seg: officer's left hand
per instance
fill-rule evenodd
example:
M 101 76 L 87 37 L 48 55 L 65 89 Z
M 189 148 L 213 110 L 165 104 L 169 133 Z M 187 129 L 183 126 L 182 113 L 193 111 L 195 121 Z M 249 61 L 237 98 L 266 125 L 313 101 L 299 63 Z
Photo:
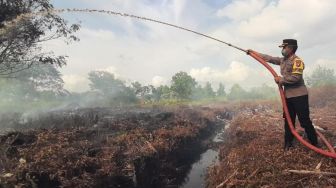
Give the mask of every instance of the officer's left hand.
M 281 81 L 282 77 L 281 76 L 277 76 L 276 78 L 275 76 L 275 81 L 276 83 L 281 85 L 282 84 Z
M 246 51 L 247 55 L 250 55 L 252 51 L 253 53 L 253 50 L 249 49 Z

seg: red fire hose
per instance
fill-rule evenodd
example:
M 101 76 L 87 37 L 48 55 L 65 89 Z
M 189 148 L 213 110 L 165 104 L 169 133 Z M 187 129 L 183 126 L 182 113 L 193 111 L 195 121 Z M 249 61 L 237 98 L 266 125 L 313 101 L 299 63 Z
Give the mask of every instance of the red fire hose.
M 336 155 L 335 151 L 333 147 L 327 140 L 323 135 L 323 134 L 316 130 L 317 134 L 320 138 L 326 145 L 330 151 L 326 151 L 322 149 L 316 147 L 311 144 L 305 140 L 299 135 L 295 129 L 289 114 L 285 96 L 284 91 L 281 85 L 279 85 L 279 90 L 283 107 L 285 113 L 286 119 L 289 125 L 291 131 L 294 136 L 304 145 L 310 149 L 315 151 L 316 152 L 326 156 L 329 157 L 336 159 Z M 250 52 L 248 54 L 259 62 L 269 70 L 274 77 L 275 77 L 279 76 L 277 74 L 271 66 L 265 61 L 263 59 L 257 52 L 249 50 L 248 52 Z

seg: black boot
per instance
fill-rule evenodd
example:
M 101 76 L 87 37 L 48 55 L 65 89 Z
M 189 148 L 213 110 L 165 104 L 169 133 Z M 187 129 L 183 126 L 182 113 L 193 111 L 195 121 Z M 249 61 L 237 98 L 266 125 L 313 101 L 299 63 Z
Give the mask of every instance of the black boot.
M 317 141 L 315 142 L 311 142 L 312 145 L 318 148 L 321 148 L 321 146 Z
M 285 142 L 284 149 L 286 151 L 287 151 L 294 147 L 292 142 Z

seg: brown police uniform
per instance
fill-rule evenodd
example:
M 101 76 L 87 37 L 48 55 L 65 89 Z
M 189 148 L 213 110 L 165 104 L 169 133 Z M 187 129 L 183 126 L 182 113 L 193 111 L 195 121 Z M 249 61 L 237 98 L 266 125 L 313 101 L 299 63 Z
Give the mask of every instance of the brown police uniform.
M 276 65 L 280 65 L 281 73 L 282 77 L 281 82 L 284 86 L 284 87 L 286 98 L 298 97 L 299 96 L 308 95 L 308 92 L 303 79 L 304 61 L 297 56 L 295 54 L 288 58 L 288 59 L 278 57 L 274 57 L 267 55 L 263 54 L 259 54 L 263 57 L 264 60 L 268 62 Z
M 310 143 L 316 146 L 317 144 L 317 139 L 316 132 L 312 124 L 310 117 L 308 97 L 308 92 L 303 79 L 303 71 L 305 67 L 303 60 L 294 54 L 288 58 L 282 57 L 274 57 L 264 54 L 260 54 L 263 59 L 268 62 L 280 66 L 282 78 L 279 83 L 284 86 L 286 101 L 288 108 L 290 116 L 294 126 L 295 126 L 295 120 L 297 115 L 300 122 L 300 125 L 304 128 Z M 286 119 L 285 120 L 285 149 L 292 146 L 293 137 Z M 282 43 L 287 44 L 297 45 L 296 40 L 292 39 L 285 39 Z

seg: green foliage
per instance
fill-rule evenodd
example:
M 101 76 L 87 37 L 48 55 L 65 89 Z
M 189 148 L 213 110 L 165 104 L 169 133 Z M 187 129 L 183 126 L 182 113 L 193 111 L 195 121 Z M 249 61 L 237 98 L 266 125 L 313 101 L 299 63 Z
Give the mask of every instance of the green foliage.
M 146 86 L 142 86 L 139 82 L 135 82 L 131 84 L 134 92 L 136 96 L 142 100 L 144 102 L 153 101 L 151 100 L 156 100 L 160 97 L 158 91 L 151 85 Z
M 330 85 L 335 85 L 336 83 L 336 78 L 334 70 L 326 67 L 318 66 L 312 73 L 311 75 L 307 77 L 307 84 L 311 87 L 318 87 Z
M 192 99 L 195 100 L 199 100 L 205 98 L 206 96 L 205 92 L 202 86 L 198 84 L 193 90 L 192 95 Z
M 178 72 L 180 73 L 176 73 L 172 78 L 171 85 L 171 90 L 178 99 L 190 99 L 193 91 L 197 83 L 194 78 L 193 78 L 185 72 Z
M 104 71 L 92 71 L 88 74 L 88 78 L 90 82 L 89 87 L 90 85 L 91 90 L 101 92 L 102 95 L 108 96 L 113 95 L 120 92 L 124 90 L 126 86 L 124 84 L 121 80 L 117 79 L 116 79 L 114 75 L 108 72 Z
M 230 92 L 227 97 L 230 100 L 239 100 L 246 99 L 248 96 L 248 92 L 243 89 L 239 84 L 235 84 L 231 87 Z
M 160 96 L 159 100 L 162 99 L 167 99 L 171 98 L 171 94 L 172 94 L 170 89 L 169 86 L 165 85 L 161 86 L 160 85 L 157 89 L 158 96 Z
M 205 86 L 203 87 L 200 85 L 198 85 L 194 88 L 192 97 L 194 100 L 211 99 L 215 98 L 216 97 L 216 93 L 214 91 L 210 82 L 206 82 Z
M 121 105 L 128 104 L 134 104 L 138 101 L 134 92 L 131 88 L 127 87 L 124 88 L 124 89 L 114 95 L 110 96 L 110 104 L 113 105 L 117 104 Z
M 251 88 L 248 92 L 248 99 L 276 99 L 278 97 L 278 93 L 276 89 L 276 88 L 268 86 L 269 85 L 264 84 L 258 87 L 255 87 Z
M 217 92 L 215 92 L 210 82 L 208 82 L 203 86 L 197 83 L 194 78 L 183 72 L 179 72 L 172 77 L 172 83 L 171 87 L 164 85 L 157 87 L 150 85 L 142 85 L 138 82 L 131 83 L 128 87 L 124 81 L 116 78 L 113 74 L 103 71 L 93 71 L 88 74 L 91 90 L 83 93 L 70 93 L 63 89 L 63 81 L 59 72 L 54 66 L 48 65 L 42 67 L 37 67 L 15 74 L 16 79 L 0 79 L 0 93 L 1 97 L 0 104 L 1 108 L 12 109 L 15 111 L 20 110 L 29 110 L 33 104 L 36 109 L 62 107 L 76 108 L 79 107 L 105 107 L 131 105 L 137 104 L 146 105 L 177 105 L 186 104 L 201 105 L 217 101 L 234 100 L 274 99 L 278 96 L 275 88 L 265 85 L 246 90 L 237 84 L 233 85 L 229 93 L 227 95 L 223 84 L 219 84 Z
M 134 91 L 136 95 L 138 95 L 142 96 L 144 92 L 142 86 L 139 82 L 133 82 L 132 85 Z
M 53 39 L 62 38 L 68 41 L 79 40 L 72 34 L 79 29 L 79 25 L 73 25 L 69 26 L 66 21 L 56 14 L 51 12 L 47 14 L 24 18 L 20 20 L 13 25 L 5 27 L 4 22 L 8 22 L 16 19 L 19 15 L 36 13 L 41 12 L 46 12 L 53 9 L 53 7 L 49 0 L 1 0 L 0 3 L 1 10 L 0 17 L 0 28 L 2 32 L 0 34 L 0 76 L 5 77 L 17 72 L 30 68 L 34 65 L 41 64 L 51 64 L 59 66 L 62 66 L 66 64 L 66 56 L 56 56 L 51 52 L 46 52 L 42 50 L 42 43 Z
M 225 88 L 223 84 L 221 83 L 219 83 L 219 86 L 217 91 L 216 94 L 218 97 L 222 97 L 226 96 Z
M 32 68 L 13 74 L 14 78 L 2 78 L 0 84 L 0 91 L 1 99 L 3 100 L 5 99 L 12 102 L 16 101 L 28 101 L 37 100 L 40 98 L 46 98 L 51 99 L 56 98 L 60 96 L 68 95 L 68 93 L 63 87 L 64 83 L 61 76 L 60 72 L 54 66 L 46 64 L 46 65 L 33 66 Z
M 95 91 L 99 93 L 105 98 L 103 99 L 108 99 L 109 103 L 109 104 L 113 105 L 118 104 L 125 104 L 134 103 L 137 101 L 136 96 L 136 92 L 138 91 L 126 86 L 122 80 L 116 79 L 114 75 L 108 72 L 104 71 L 92 71 L 88 74 L 88 78 L 91 83 L 90 82 L 90 87 L 92 91 Z
M 213 89 L 210 82 L 206 82 L 206 84 L 204 88 L 205 94 L 207 98 L 214 98 L 216 94 Z
M 66 100 L 70 93 L 63 88 L 64 84 L 59 71 L 56 67 L 48 64 L 44 65 L 36 65 L 29 69 L 13 74 L 12 73 L 13 78 L 0 78 L 0 108 L 4 111 L 23 111 L 30 110 L 28 111 L 36 110 L 44 108 L 49 109 L 61 104 Z
M 267 99 L 276 99 L 278 95 L 278 94 L 275 88 L 265 85 L 267 84 L 262 84 L 264 85 L 258 87 L 254 87 L 249 90 L 246 90 L 242 88 L 239 84 L 234 84 L 231 88 L 230 92 L 227 97 L 230 100 L 248 100 Z

